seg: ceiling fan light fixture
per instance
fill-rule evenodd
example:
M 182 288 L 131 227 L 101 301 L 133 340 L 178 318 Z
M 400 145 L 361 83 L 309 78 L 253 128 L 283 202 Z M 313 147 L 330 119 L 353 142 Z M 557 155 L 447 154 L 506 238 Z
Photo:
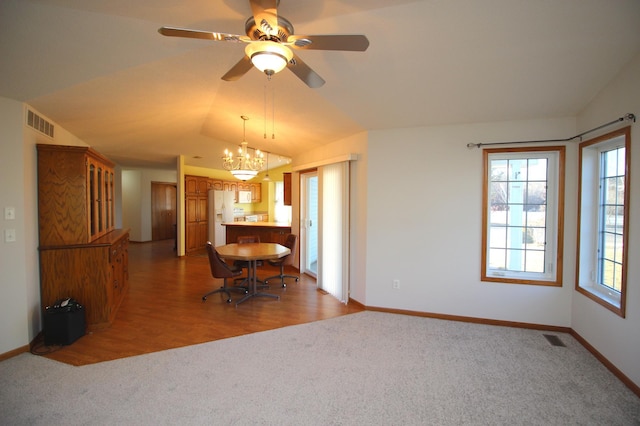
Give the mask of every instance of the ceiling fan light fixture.
M 293 54 L 289 48 L 273 41 L 257 41 L 251 43 L 246 46 L 245 51 L 246 55 L 250 58 L 253 65 L 262 72 L 266 73 L 268 75 L 272 75 L 281 71 L 286 67 L 288 62 L 293 58 Z

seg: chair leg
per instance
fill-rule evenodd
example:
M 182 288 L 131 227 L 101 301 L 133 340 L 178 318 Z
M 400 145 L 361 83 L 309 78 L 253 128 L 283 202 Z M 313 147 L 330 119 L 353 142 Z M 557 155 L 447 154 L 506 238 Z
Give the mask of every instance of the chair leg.
M 238 278 L 234 279 L 234 286 L 228 288 L 230 289 L 241 292 L 248 293 L 249 285 L 249 278 L 247 277 L 240 277 L 242 278 Z M 240 284 L 236 283 L 240 282 Z
M 202 298 L 202 302 L 206 301 L 207 297 L 211 295 L 216 293 L 223 292 L 227 295 L 228 299 L 227 300 L 227 304 L 232 302 L 230 291 L 236 291 L 240 292 L 244 294 L 248 293 L 248 289 L 244 287 L 227 287 L 227 278 L 224 278 L 224 283 L 221 287 L 206 294 Z
M 268 281 L 276 278 L 280 279 L 281 283 L 281 287 L 286 288 L 286 285 L 285 278 L 293 278 L 297 283 L 299 280 L 299 276 L 292 275 L 288 275 L 284 274 L 284 265 L 280 265 L 280 274 L 278 275 L 272 276 L 264 279 L 264 283 L 268 285 Z
M 226 293 L 227 297 L 227 303 L 231 303 L 232 299 L 230 293 L 228 289 L 224 287 L 219 287 L 221 288 L 212 291 L 206 294 L 202 297 L 202 301 L 205 302 L 208 296 L 212 295 L 213 294 L 222 292 Z

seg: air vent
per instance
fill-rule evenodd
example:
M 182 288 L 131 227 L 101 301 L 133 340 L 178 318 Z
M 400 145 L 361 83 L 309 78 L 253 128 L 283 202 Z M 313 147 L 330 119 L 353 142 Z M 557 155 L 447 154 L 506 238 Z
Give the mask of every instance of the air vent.
M 555 335 L 543 334 L 543 335 L 552 346 L 566 347 L 564 346 L 566 346 L 559 337 Z
M 37 114 L 30 110 L 27 110 L 27 125 L 32 128 L 39 132 L 52 138 L 54 138 L 54 125 Z

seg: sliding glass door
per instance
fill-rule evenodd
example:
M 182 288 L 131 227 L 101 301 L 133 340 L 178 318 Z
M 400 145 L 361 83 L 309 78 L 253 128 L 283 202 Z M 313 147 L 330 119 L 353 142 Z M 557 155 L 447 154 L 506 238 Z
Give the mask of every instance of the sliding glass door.
M 348 161 L 324 165 L 318 168 L 319 180 L 318 191 L 319 207 L 319 224 L 318 229 L 319 237 L 319 254 L 318 287 L 326 291 L 344 303 L 348 303 L 349 291 L 349 263 L 350 243 L 349 239 L 350 219 L 349 196 L 350 169 Z
M 349 293 L 349 260 L 350 246 L 349 235 L 350 221 L 349 196 L 350 166 L 348 161 L 323 165 L 314 170 L 300 171 L 300 271 L 316 277 L 318 287 L 326 291 L 344 303 L 348 303 Z
M 301 239 L 300 243 L 301 253 L 301 272 L 306 273 L 317 278 L 318 264 L 318 176 L 316 171 L 301 174 L 301 206 L 300 210 L 301 216 Z

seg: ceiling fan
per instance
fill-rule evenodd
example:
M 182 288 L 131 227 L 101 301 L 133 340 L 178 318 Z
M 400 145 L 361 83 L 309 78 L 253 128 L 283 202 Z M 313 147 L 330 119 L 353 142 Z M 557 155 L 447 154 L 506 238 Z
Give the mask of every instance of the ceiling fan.
M 242 43 L 246 43 L 245 56 L 228 71 L 221 79 L 229 81 L 237 80 L 245 74 L 254 66 L 269 77 L 287 67 L 299 78 L 311 88 L 320 87 L 326 82 L 291 50 L 320 50 L 365 51 L 370 44 L 365 35 L 294 35 L 293 25 L 286 19 L 278 14 L 277 8 L 280 0 L 250 0 L 250 4 L 253 15 L 246 20 L 245 27 L 246 36 L 172 27 L 162 27 L 158 30 L 160 34 L 167 36 L 191 38 Z

